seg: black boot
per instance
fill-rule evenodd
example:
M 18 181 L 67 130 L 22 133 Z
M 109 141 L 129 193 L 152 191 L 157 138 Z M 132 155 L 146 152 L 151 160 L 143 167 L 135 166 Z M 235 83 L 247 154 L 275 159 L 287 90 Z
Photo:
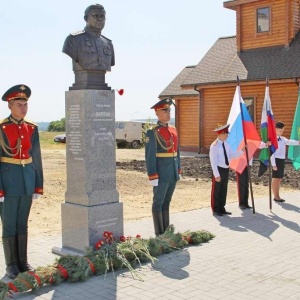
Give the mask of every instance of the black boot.
M 163 233 L 164 233 L 164 229 L 163 220 L 162 212 L 160 211 L 152 211 L 153 220 L 154 226 L 155 235 L 157 236 Z
M 26 232 L 25 234 L 21 234 L 17 236 L 18 244 L 18 256 L 19 258 L 18 263 L 20 272 L 33 271 L 35 270 L 30 265 L 28 262 L 27 257 L 27 244 L 28 236 Z
M 168 223 L 170 223 L 169 220 L 169 209 L 167 210 L 162 211 L 163 221 L 164 231 L 166 231 L 170 224 Z
M 6 265 L 7 265 L 6 270 L 6 274 L 9 278 L 14 279 L 15 279 L 20 272 L 17 263 L 18 261 L 17 244 L 16 236 L 6 238 L 2 238 L 4 253 Z

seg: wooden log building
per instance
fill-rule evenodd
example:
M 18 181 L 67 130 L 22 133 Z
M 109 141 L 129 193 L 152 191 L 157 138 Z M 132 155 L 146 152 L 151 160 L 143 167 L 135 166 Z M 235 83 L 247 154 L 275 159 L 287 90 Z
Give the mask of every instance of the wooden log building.
M 208 153 L 210 145 L 216 136 L 213 130 L 220 124 L 225 124 L 227 120 L 235 91 L 237 75 L 240 79 L 241 93 L 259 133 L 267 76 L 269 78 L 270 96 L 275 120 L 282 120 L 285 124 L 285 136 L 289 138 L 298 96 L 298 87 L 300 80 L 300 0 L 233 0 L 224 2 L 223 6 L 227 9 L 236 10 L 236 36 L 219 38 L 197 65 L 185 67 L 159 95 L 160 100 L 169 96 L 176 101 L 176 126 L 179 133 L 181 150 Z

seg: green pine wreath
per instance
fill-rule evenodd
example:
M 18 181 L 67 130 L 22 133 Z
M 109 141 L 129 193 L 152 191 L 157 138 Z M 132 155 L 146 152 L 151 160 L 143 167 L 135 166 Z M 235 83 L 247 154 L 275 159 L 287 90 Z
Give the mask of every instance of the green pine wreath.
M 174 225 L 170 225 L 166 232 L 154 238 L 144 239 L 139 235 L 135 237 L 127 237 L 121 236 L 118 243 L 111 232 L 107 231 L 103 232 L 103 238 L 96 243 L 94 249 L 89 248 L 84 256 L 69 255 L 61 257 L 54 262 L 54 264 L 46 267 L 39 267 L 33 272 L 28 272 L 20 273 L 17 278 L 7 283 L 0 281 L 0 300 L 4 300 L 6 296 L 10 296 L 14 292 L 21 293 L 30 290 L 36 290 L 47 284 L 52 284 L 57 285 L 64 281 L 73 282 L 85 281 L 92 276 L 99 276 L 111 271 L 113 272 L 124 267 L 129 269 L 133 277 L 143 281 L 143 279 L 135 269 L 136 266 L 141 266 L 142 263 L 148 262 L 155 263 L 156 257 L 164 253 L 169 253 L 175 250 L 181 249 L 190 245 L 197 245 L 208 242 L 216 236 L 205 230 L 193 231 L 187 231 L 183 233 L 175 233 Z

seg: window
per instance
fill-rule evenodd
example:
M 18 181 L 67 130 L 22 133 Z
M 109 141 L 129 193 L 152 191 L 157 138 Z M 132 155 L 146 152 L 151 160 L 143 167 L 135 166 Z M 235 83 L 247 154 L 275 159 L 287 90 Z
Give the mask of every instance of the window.
M 254 118 L 254 98 L 247 97 L 249 98 L 245 98 L 243 99 L 249 113 L 253 122 L 255 121 Z
M 270 29 L 270 8 L 268 7 L 263 7 L 265 8 L 261 8 L 257 9 L 257 32 L 259 33 L 264 32 L 268 32 Z

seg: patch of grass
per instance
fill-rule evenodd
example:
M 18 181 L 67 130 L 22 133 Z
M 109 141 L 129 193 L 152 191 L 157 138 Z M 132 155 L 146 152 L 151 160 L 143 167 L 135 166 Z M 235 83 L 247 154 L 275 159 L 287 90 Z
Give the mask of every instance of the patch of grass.
M 65 132 L 53 132 L 41 131 L 39 132 L 41 147 L 43 149 L 65 149 L 66 145 L 67 144 L 63 143 L 54 142 L 54 137 L 57 135 L 64 133 Z

